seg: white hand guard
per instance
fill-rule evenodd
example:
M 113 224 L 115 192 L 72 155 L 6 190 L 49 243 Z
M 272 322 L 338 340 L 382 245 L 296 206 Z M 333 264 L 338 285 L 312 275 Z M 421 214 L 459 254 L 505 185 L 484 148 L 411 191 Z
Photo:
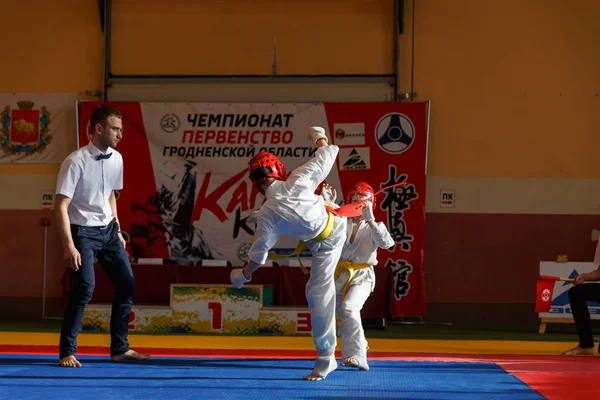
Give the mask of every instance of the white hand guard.
M 242 288 L 244 284 L 251 281 L 251 277 L 250 279 L 246 279 L 243 273 L 243 268 L 239 268 L 237 269 L 233 269 L 230 274 L 230 279 L 234 287 L 238 289 Z
M 249 224 L 255 224 L 257 223 L 259 210 L 254 210 L 256 211 L 252 211 L 246 219 L 246 222 Z
M 325 201 L 329 202 L 333 202 L 335 200 L 333 197 L 333 191 L 328 187 L 324 187 L 321 192 L 321 195 Z
M 364 203 L 365 207 L 363 208 L 362 215 L 366 223 L 374 220 L 375 219 L 374 217 L 372 204 L 373 203 L 369 200 Z
M 316 144 L 319 139 L 324 139 L 328 141 L 324 128 L 320 127 L 311 127 L 307 136 L 308 140 L 309 140 L 314 144 Z

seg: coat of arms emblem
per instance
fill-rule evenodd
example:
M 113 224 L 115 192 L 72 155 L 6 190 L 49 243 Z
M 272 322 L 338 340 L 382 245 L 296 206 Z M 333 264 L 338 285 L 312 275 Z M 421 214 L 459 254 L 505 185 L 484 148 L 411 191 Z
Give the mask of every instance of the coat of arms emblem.
M 5 153 L 15 155 L 20 154 L 29 155 L 43 151 L 52 139 L 49 128 L 51 120 L 51 114 L 44 105 L 39 109 L 34 109 L 35 103 L 31 101 L 17 101 L 18 109 L 13 109 L 7 104 L 0 114 L 0 146 Z

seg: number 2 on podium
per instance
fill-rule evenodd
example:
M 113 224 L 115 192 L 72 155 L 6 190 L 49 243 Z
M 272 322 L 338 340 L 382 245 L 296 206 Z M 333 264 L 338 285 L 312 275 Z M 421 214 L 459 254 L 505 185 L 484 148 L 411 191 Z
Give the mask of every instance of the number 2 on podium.
M 218 302 L 209 302 L 208 305 L 208 309 L 213 311 L 212 312 L 212 320 L 211 324 L 212 326 L 212 330 L 221 330 L 222 328 L 222 304 Z

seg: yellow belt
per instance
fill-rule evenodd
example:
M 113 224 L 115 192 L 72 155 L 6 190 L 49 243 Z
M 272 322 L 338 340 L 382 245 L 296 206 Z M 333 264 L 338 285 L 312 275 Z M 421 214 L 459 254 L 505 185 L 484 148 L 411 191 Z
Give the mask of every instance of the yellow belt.
M 342 302 L 345 298 L 348 290 L 354 278 L 354 274 L 355 270 L 367 268 L 371 266 L 371 264 L 365 263 L 359 263 L 348 261 L 343 260 L 339 260 L 337 266 L 336 270 L 334 274 L 334 278 L 336 281 L 344 270 L 349 271 L 349 276 L 347 281 L 344 286 L 342 294 Z
M 309 273 L 308 269 L 302 265 L 299 254 L 304 250 L 308 248 L 305 241 L 299 241 L 297 246 L 293 252 L 288 254 L 279 254 L 271 252 L 268 253 L 268 259 L 275 260 L 279 260 L 290 257 L 295 256 L 297 257 L 300 263 L 300 267 L 305 275 L 308 275 Z M 333 228 L 334 222 L 334 214 L 328 211 L 328 219 L 325 227 L 323 231 L 313 238 L 311 240 L 318 242 L 324 240 L 329 237 Z

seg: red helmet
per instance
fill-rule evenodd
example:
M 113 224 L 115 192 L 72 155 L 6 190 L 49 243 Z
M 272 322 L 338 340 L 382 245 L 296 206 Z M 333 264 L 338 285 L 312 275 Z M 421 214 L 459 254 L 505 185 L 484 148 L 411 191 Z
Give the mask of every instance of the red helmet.
M 357 182 L 354 186 L 347 194 L 347 204 L 352 203 L 352 198 L 355 196 L 366 196 L 370 198 L 372 205 L 373 210 L 375 210 L 376 198 L 375 200 L 374 191 L 370 185 L 365 182 Z
M 277 157 L 271 153 L 265 152 L 261 152 L 252 157 L 248 164 L 248 167 L 250 178 L 256 188 L 257 187 L 264 195 L 264 192 L 260 188 L 260 184 L 270 177 L 280 180 L 285 180 L 286 176 L 285 171 L 285 167 Z

